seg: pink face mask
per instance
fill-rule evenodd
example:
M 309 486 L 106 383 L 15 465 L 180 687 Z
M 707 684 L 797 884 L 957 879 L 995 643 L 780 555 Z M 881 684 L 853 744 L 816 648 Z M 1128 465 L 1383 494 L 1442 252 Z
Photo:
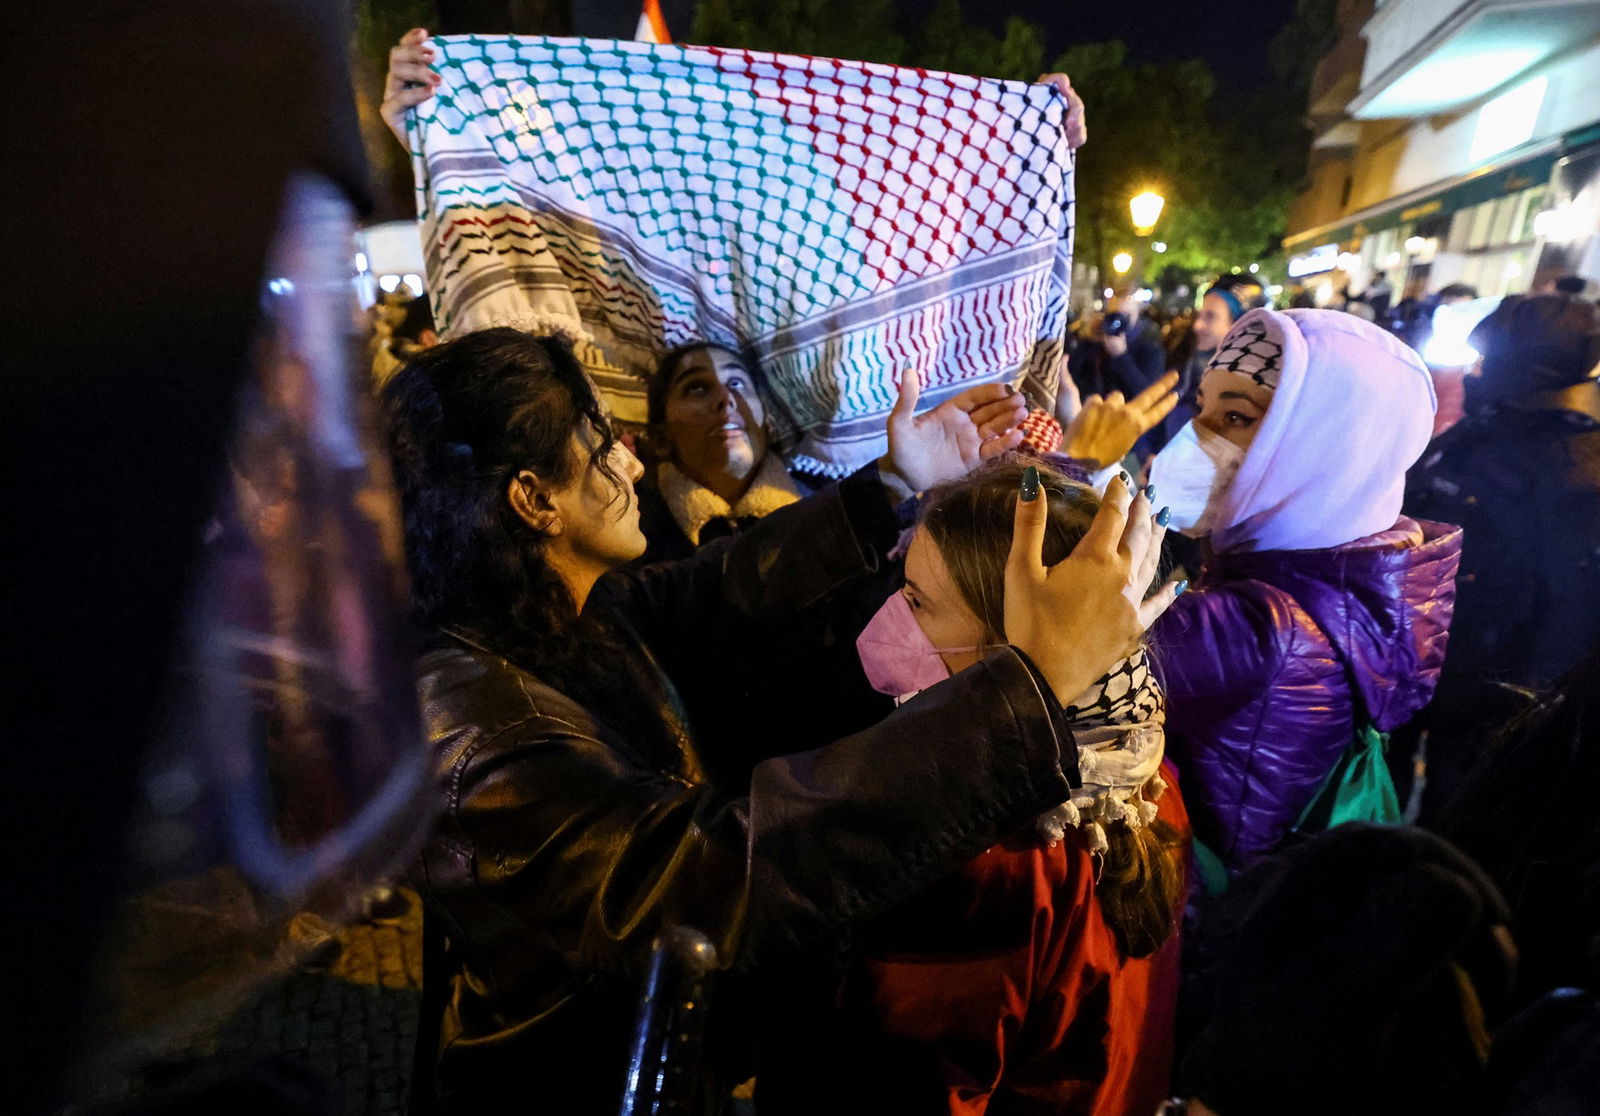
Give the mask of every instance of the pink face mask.
M 918 623 L 903 592 L 894 592 L 863 629 L 856 642 L 859 657 L 869 683 L 879 692 L 903 700 L 951 676 L 940 654 L 975 651 L 981 647 L 935 648 Z

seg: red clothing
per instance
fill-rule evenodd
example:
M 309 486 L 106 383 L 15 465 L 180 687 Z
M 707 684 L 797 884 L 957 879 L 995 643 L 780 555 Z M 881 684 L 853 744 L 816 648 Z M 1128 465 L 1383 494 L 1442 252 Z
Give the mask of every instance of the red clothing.
M 1094 892 L 1094 865 L 1079 831 L 1073 830 L 1054 848 L 1044 846 L 1030 829 L 991 848 L 896 910 L 858 941 L 867 994 L 854 997 L 893 1051 L 881 1073 L 938 1073 L 950 1114 L 1032 1113 L 1148 1116 L 1169 1093 L 1179 960 L 1177 931 L 1153 957 L 1123 962 Z M 1187 836 L 1190 827 L 1171 767 L 1163 765 L 1169 788 L 1159 801 L 1160 817 Z M 931 1096 L 919 1083 L 910 1092 Z

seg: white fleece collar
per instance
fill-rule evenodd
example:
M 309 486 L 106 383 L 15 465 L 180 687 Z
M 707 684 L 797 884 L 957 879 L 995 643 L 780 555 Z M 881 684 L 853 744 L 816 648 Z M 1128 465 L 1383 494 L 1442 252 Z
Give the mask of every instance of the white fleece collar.
M 699 546 L 701 532 L 710 521 L 719 517 L 728 518 L 762 517 L 801 499 L 802 493 L 777 454 L 768 453 L 759 467 L 752 484 L 733 506 L 716 493 L 688 477 L 671 462 L 663 462 L 658 469 L 658 487 L 673 517 L 693 545 Z

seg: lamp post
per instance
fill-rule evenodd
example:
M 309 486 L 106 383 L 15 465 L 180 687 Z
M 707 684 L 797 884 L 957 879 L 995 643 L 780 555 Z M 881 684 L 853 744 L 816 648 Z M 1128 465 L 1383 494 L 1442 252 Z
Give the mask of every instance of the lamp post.
M 1147 236 L 1152 232 L 1164 208 L 1165 200 L 1163 196 L 1151 190 L 1146 190 L 1130 198 L 1129 208 L 1136 235 Z

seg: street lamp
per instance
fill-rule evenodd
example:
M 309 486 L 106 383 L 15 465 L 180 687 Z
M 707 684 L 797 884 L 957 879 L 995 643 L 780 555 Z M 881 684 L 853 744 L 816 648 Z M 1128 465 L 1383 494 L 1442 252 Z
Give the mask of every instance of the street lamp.
M 1118 274 L 1126 274 L 1131 268 L 1133 263 L 1133 259 L 1130 253 L 1124 251 L 1116 253 L 1112 260 L 1112 264 L 1114 271 Z
M 1152 231 L 1164 207 L 1165 201 L 1163 196 L 1153 191 L 1146 190 L 1132 197 L 1129 203 L 1131 218 L 1137 235 L 1146 236 Z

